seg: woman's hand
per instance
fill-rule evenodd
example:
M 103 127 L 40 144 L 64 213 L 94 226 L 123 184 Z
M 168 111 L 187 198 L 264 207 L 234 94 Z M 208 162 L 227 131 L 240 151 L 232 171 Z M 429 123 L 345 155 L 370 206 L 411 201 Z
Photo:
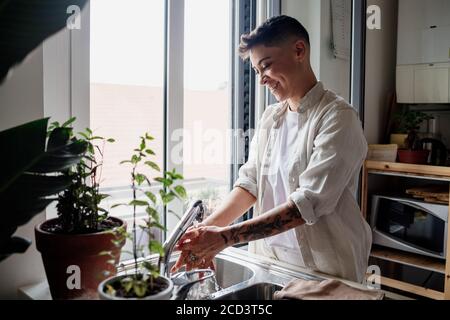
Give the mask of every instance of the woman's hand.
M 184 265 L 186 265 L 186 271 L 193 269 L 214 268 L 212 261 L 217 254 L 227 247 L 221 233 L 223 232 L 223 228 L 214 226 L 209 226 L 199 225 L 201 226 L 192 227 L 185 233 L 178 243 L 176 248 L 182 251 L 177 263 L 172 267 L 171 272 L 175 272 Z

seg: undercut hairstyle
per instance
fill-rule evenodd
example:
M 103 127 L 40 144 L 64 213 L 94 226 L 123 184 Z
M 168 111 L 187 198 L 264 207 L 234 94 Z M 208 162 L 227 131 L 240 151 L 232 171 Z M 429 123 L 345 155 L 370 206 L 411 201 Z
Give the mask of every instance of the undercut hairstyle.
M 269 47 L 278 46 L 292 38 L 304 40 L 307 45 L 310 45 L 309 33 L 299 21 L 291 17 L 284 15 L 279 16 L 273 17 L 267 20 L 257 28 L 250 32 L 242 35 L 240 39 L 239 52 L 240 57 L 244 60 L 249 59 L 250 50 L 254 47 L 261 44 Z

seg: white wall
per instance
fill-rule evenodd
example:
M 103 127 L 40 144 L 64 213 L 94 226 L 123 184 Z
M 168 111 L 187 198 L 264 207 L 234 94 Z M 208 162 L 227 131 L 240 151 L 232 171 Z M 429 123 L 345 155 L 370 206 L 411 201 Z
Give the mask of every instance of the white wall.
M 389 93 L 395 92 L 396 43 L 397 35 L 397 24 L 398 0 L 369 0 L 368 5 L 378 5 L 381 10 L 381 30 L 367 30 L 366 43 L 366 62 L 365 95 L 365 132 L 368 143 L 379 143 L 383 142 L 384 132 L 388 108 L 387 102 Z
M 311 63 L 313 70 L 318 78 L 320 71 L 320 22 L 320 2 L 322 1 L 314 0 L 282 0 L 281 7 L 282 14 L 290 16 L 298 20 L 306 28 L 310 35 L 311 55 Z
M 323 82 L 326 88 L 332 90 L 347 100 L 349 100 L 350 77 L 350 60 L 346 60 L 334 57 L 331 47 L 332 34 L 331 23 L 331 0 L 282 0 L 282 13 L 295 18 L 301 22 L 307 30 L 310 36 L 311 48 L 311 65 L 318 79 Z
M 43 99 L 43 51 L 41 45 L 29 55 L 24 63 L 15 68 L 11 76 L 0 87 L 0 131 L 29 121 L 44 117 Z M 1 262 L 0 263 L 0 299 L 10 299 L 17 298 L 17 289 L 22 286 L 36 283 L 45 278 L 45 275 L 40 255 L 37 251 L 34 244 L 34 226 L 38 223 L 45 220 L 45 214 L 43 213 L 38 215 L 29 223 L 19 228 L 15 234 L 33 241 L 33 243 L 24 254 L 16 254 Z

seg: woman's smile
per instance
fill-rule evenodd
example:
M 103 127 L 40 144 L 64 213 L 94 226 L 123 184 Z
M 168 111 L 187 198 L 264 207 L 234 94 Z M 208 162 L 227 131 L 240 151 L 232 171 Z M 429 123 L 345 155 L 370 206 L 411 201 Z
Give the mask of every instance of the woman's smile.
M 274 83 L 276 84 L 268 85 L 270 91 L 273 93 L 276 91 L 279 85 L 279 82 Z

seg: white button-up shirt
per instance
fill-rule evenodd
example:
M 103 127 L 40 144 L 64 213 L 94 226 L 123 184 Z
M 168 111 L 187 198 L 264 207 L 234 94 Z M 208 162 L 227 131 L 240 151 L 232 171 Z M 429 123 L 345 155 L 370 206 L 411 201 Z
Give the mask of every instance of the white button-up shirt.
M 343 99 L 331 91 L 325 90 L 322 83 L 318 82 L 301 101 L 298 111 L 298 134 L 296 151 L 288 164 L 290 194 L 289 199 L 296 204 L 306 224 L 295 228 L 300 251 L 299 264 L 311 269 L 350 280 L 361 282 L 365 276 L 372 241 L 370 227 L 362 216 L 355 197 L 360 169 L 367 153 L 367 143 L 356 111 Z M 267 177 L 271 168 L 269 161 L 278 130 L 289 105 L 285 101 L 268 107 L 261 118 L 255 135 L 252 139 L 248 161 L 240 168 L 235 187 L 242 187 L 258 198 L 254 208 L 254 216 L 260 216 Z M 265 255 L 276 259 L 274 252 L 262 239 L 251 243 L 248 249 L 255 253 Z

